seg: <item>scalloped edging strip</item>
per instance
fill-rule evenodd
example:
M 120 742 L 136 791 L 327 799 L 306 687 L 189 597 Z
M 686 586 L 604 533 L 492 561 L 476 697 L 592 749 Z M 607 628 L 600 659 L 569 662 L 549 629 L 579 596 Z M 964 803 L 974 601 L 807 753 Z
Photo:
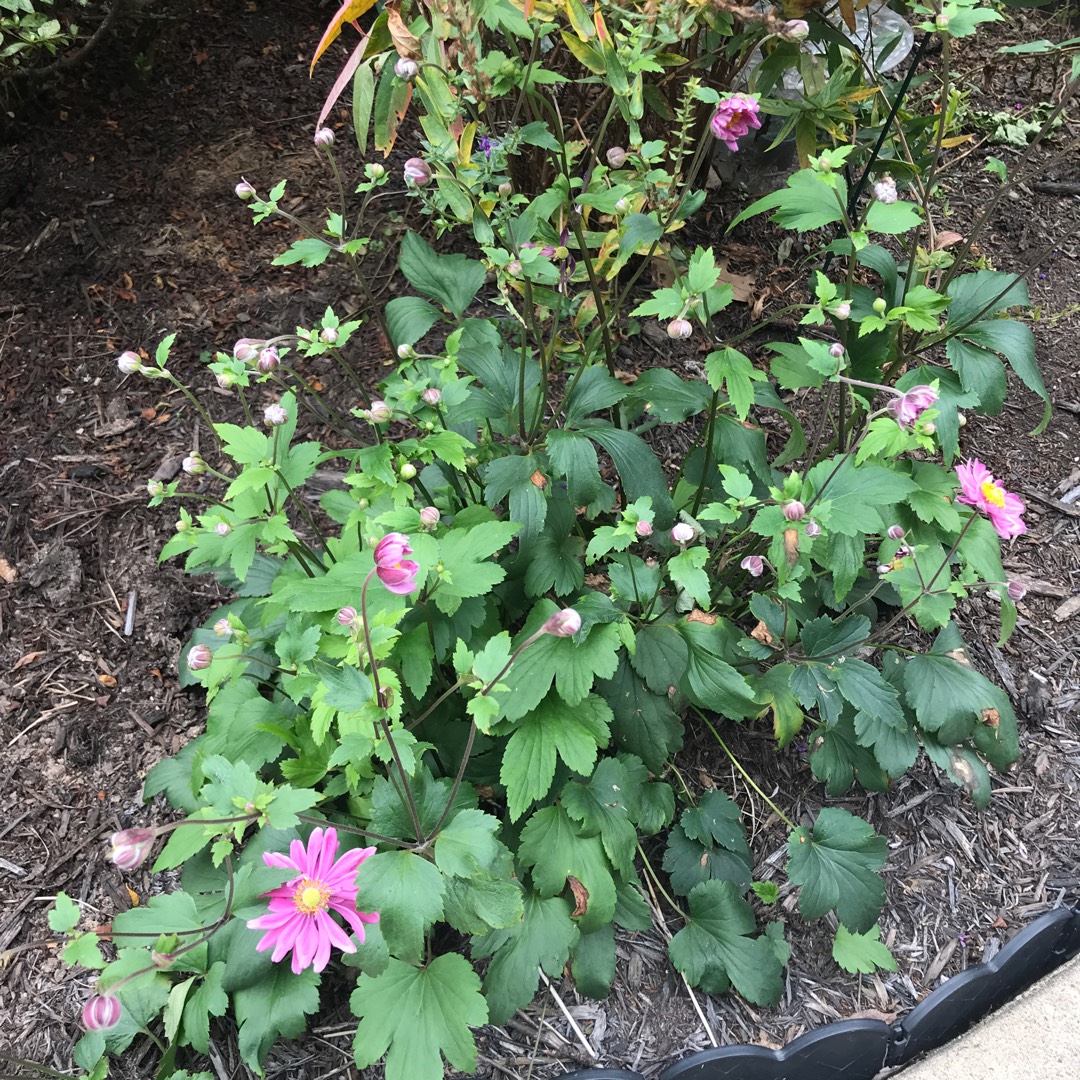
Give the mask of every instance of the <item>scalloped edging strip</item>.
M 776 1052 L 759 1046 L 735 1045 L 694 1053 L 666 1068 L 659 1080 L 870 1080 L 883 1069 L 906 1065 L 952 1040 L 1080 953 L 1080 910 L 1064 906 L 1042 916 L 1023 929 L 989 961 L 962 972 L 928 995 L 907 1017 L 893 1025 L 871 1020 L 840 1021 L 807 1033 Z M 642 1080 L 640 1074 L 620 1069 L 593 1069 L 569 1073 L 565 1080 Z

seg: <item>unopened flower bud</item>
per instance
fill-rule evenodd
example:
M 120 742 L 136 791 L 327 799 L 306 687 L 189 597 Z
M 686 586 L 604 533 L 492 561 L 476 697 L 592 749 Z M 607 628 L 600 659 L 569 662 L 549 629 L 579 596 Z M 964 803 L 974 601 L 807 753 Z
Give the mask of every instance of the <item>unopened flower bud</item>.
M 939 30 L 946 30 L 949 26 L 949 16 L 943 13 L 940 13 L 935 16 L 935 27 Z
M 165 493 L 165 484 L 160 480 L 151 479 L 151 480 L 147 482 L 147 488 L 148 494 L 152 497 L 157 497 Z
M 805 532 L 807 536 L 813 538 L 818 536 L 821 532 L 820 524 L 812 519 L 805 525 Z
M 237 197 L 245 201 L 256 197 L 257 193 L 253 185 L 252 185 L 244 179 L 236 185 L 234 190 Z
M 396 351 L 399 358 L 405 360 L 414 358 L 417 354 L 414 348 L 411 345 L 405 344 L 399 345 Z
M 800 500 L 791 500 L 783 505 L 782 510 L 784 518 L 790 522 L 796 522 L 801 520 L 805 515 L 805 506 Z
M 898 194 L 895 180 L 887 174 L 875 182 L 872 189 L 875 199 L 884 204 L 891 204 L 896 202 L 898 198 Z
M 256 363 L 257 369 L 264 374 L 271 372 L 279 365 L 279 356 L 278 351 L 275 346 L 270 345 L 261 350 Z
M 223 537 L 227 536 L 232 530 L 231 526 L 226 522 L 222 521 L 215 524 L 215 532 L 218 536 Z
M 872 303 L 872 308 L 875 313 L 879 315 L 884 315 L 887 309 L 887 304 L 884 298 L 879 297 Z
M 438 405 L 442 399 L 441 391 L 435 387 L 429 387 L 422 392 L 421 396 L 423 401 L 430 406 Z
M 842 321 L 849 318 L 851 311 L 851 304 L 847 301 L 842 301 L 833 308 L 832 312 L 835 317 Z
M 265 340 L 242 338 L 237 340 L 234 346 L 233 355 L 235 359 L 243 363 L 250 363 L 257 359 L 260 350 L 265 343 Z
M 426 506 L 420 510 L 419 516 L 422 527 L 427 530 L 433 529 L 438 525 L 441 518 L 439 510 L 433 506 Z
M 215 379 L 218 386 L 223 389 L 230 389 L 236 384 L 236 377 L 234 373 L 229 371 L 215 373 Z
M 82 1011 L 82 1024 L 89 1031 L 100 1031 L 112 1028 L 119 1022 L 121 1016 L 122 1008 L 120 1000 L 112 995 L 94 995 L 87 1000 Z
M 140 357 L 134 352 L 129 350 L 122 353 L 117 360 L 117 366 L 120 372 L 126 375 L 135 374 L 141 372 L 143 367 L 143 363 Z
M 370 179 L 375 180 L 381 180 L 386 174 L 386 169 L 381 163 L 373 163 L 366 166 L 366 172 Z
M 181 518 L 180 520 L 176 521 L 174 527 L 176 532 L 186 532 L 190 527 L 189 522 Z
M 891 564 L 879 564 L 876 569 L 879 576 L 883 576 L 889 573 L 892 569 Z
M 430 167 L 422 158 L 414 157 L 406 161 L 403 168 L 404 179 L 409 184 L 416 186 L 424 186 L 432 180 L 432 172 Z
M 233 628 L 228 618 L 223 618 L 216 621 L 213 625 L 213 632 L 217 637 L 226 638 L 232 636 L 233 632 Z
M 750 555 L 743 558 L 740 563 L 740 567 L 748 572 L 752 577 L 756 578 L 761 576 L 764 570 L 764 560 L 762 556 L 758 555 Z
M 332 146 L 335 140 L 335 136 L 333 130 L 327 127 L 324 127 L 317 130 L 313 140 L 316 147 L 325 148 Z
M 1023 599 L 1027 592 L 1027 588 L 1020 580 L 1013 580 L 1008 582 L 1006 591 L 1008 598 L 1015 603 Z
M 339 624 L 348 627 L 356 624 L 358 620 L 358 613 L 356 608 L 351 606 L 345 606 L 339 610 L 336 617 Z
M 506 266 L 506 272 L 509 276 L 516 277 L 522 273 L 522 265 L 520 261 L 516 259 L 512 259 Z
M 558 637 L 571 637 L 580 631 L 582 621 L 580 616 L 573 608 L 566 608 L 554 614 L 547 619 L 540 629 L 540 634 L 547 634 Z
M 608 164 L 611 168 L 620 168 L 626 163 L 628 155 L 626 150 L 620 146 L 613 146 L 608 149 L 605 156 Z
M 513 192 L 513 185 L 508 181 L 504 181 L 498 185 L 497 191 L 501 198 L 508 198 Z
M 786 21 L 782 26 L 780 32 L 781 36 L 789 40 L 796 41 L 804 41 L 809 35 L 809 25 L 806 20 L 798 19 Z
M 271 404 L 266 407 L 264 411 L 264 422 L 267 426 L 276 427 L 284 425 L 288 419 L 288 415 L 286 410 L 281 404 Z
M 210 666 L 212 662 L 213 655 L 208 645 L 200 644 L 191 648 L 187 655 L 187 666 L 192 671 L 202 670 Z
M 208 470 L 206 464 L 199 454 L 194 453 L 185 457 L 182 462 L 182 470 L 190 475 L 199 475 L 204 473 Z
M 405 57 L 399 57 L 395 64 L 394 69 L 395 75 L 400 79 L 406 81 L 410 81 L 414 79 L 418 73 L 419 69 L 418 65 L 415 60 Z
M 637 536 L 642 539 L 648 538 L 653 533 L 653 527 L 651 523 L 645 520 L 639 520 L 635 526 L 635 532 Z
M 319 334 L 319 339 L 325 344 L 333 345 L 338 341 L 339 333 L 337 329 L 333 327 L 324 327 Z
M 898 524 L 893 524 L 888 527 L 887 531 L 887 535 L 890 540 L 897 541 L 902 540 L 906 534 L 904 528 Z
M 143 863 L 152 851 L 157 835 L 156 830 L 149 828 L 132 828 L 113 833 L 110 839 L 111 849 L 110 860 L 121 869 L 126 870 L 134 869 Z
M 667 327 L 667 335 L 673 339 L 685 339 L 690 337 L 693 332 L 693 327 L 689 320 L 682 318 L 677 318 L 670 321 Z
M 922 424 L 922 431 L 928 435 L 932 435 L 936 433 L 936 425 L 932 422 L 929 421 Z
M 415 478 L 417 474 L 417 470 L 415 466 L 409 462 L 406 462 L 398 468 L 398 474 L 401 479 L 406 481 L 410 481 Z
M 621 215 L 626 215 L 632 210 L 632 202 L 627 197 L 622 197 L 615 203 L 615 211 Z
M 833 358 L 838 359 L 842 358 L 845 353 L 845 349 L 842 343 L 838 342 L 834 342 L 829 349 L 829 353 Z
M 686 522 L 679 522 L 670 529 L 670 537 L 673 542 L 679 545 L 685 545 L 691 542 L 696 536 L 696 530 L 692 525 Z
M 391 410 L 384 400 L 373 400 L 367 414 L 373 423 L 383 423 L 388 421 L 391 417 Z

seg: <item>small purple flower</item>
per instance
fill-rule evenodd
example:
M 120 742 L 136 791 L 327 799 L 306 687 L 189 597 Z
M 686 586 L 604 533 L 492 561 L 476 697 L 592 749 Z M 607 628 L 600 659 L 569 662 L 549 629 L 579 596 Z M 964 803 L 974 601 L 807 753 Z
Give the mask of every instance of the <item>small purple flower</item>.
M 696 533 L 694 526 L 686 522 L 678 522 L 670 531 L 670 537 L 673 542 L 681 546 L 684 546 L 694 540 Z
M 547 634 L 558 637 L 571 637 L 580 631 L 582 621 L 580 615 L 573 608 L 566 608 L 554 614 L 547 619 L 540 629 L 539 634 Z
M 938 401 L 938 394 L 932 387 L 924 385 L 917 385 L 907 391 L 897 395 L 889 401 L 887 407 L 894 415 L 901 426 L 909 426 L 914 424 L 925 411 L 933 406 Z
M 672 339 L 686 339 L 693 335 L 693 327 L 690 321 L 684 318 L 677 318 L 670 321 L 667 327 L 667 335 Z
M 112 1028 L 119 1022 L 122 1010 L 121 1001 L 112 995 L 94 995 L 87 1000 L 82 1011 L 82 1024 L 89 1031 L 100 1031 Z
M 791 500 L 783 505 L 782 510 L 783 516 L 790 522 L 798 522 L 804 517 L 806 512 L 804 504 L 798 500 Z
M 271 404 L 266 407 L 264 411 L 264 422 L 267 426 L 276 427 L 284 425 L 288 420 L 288 415 L 286 410 L 281 404 Z
M 156 829 L 138 827 L 115 832 L 110 836 L 111 852 L 110 857 L 112 862 L 123 870 L 134 869 L 143 863 L 150 854 L 154 846 L 157 835 Z
M 237 197 L 245 201 L 256 197 L 257 193 L 253 185 L 242 179 L 236 186 L 234 190 Z
M 122 353 L 117 360 L 117 366 L 120 372 L 126 375 L 135 374 L 142 371 L 143 365 L 141 358 L 134 352 L 129 350 Z
M 317 130 L 314 136 L 314 143 L 316 147 L 325 148 L 332 146 L 335 140 L 335 136 L 333 130 L 327 127 L 324 127 Z
M 754 578 L 760 577 L 763 573 L 764 569 L 764 560 L 762 556 L 758 555 L 750 555 L 743 558 L 740 563 L 740 567 L 746 571 Z
M 188 668 L 192 671 L 198 671 L 209 667 L 213 659 L 213 655 L 208 645 L 200 644 L 191 648 L 188 653 L 186 659 Z
M 1018 580 L 1013 580 L 1007 583 L 1007 595 L 1009 599 L 1015 603 L 1023 599 L 1027 592 L 1027 588 L 1025 584 Z
M 432 180 L 432 171 L 430 167 L 422 158 L 415 157 L 407 160 L 404 165 L 403 170 L 404 178 L 407 184 L 419 187 L 427 185 Z
M 821 532 L 820 524 L 812 518 L 806 525 L 804 530 L 807 536 L 813 538 L 818 536 Z
M 906 534 L 904 528 L 898 524 L 893 524 L 888 527 L 887 531 L 887 535 L 890 540 L 897 541 L 902 540 Z
M 500 147 L 499 141 L 493 139 L 486 134 L 480 136 L 477 143 L 478 147 L 484 154 L 486 159 L 490 160 L 492 152 Z
M 841 359 L 845 354 L 845 349 L 842 343 L 838 342 L 834 342 L 829 349 L 830 356 L 836 359 Z
M 635 532 L 637 536 L 642 539 L 648 538 L 653 533 L 653 527 L 651 523 L 645 520 L 639 520 L 635 526 Z
M 724 143 L 733 152 L 738 150 L 738 140 L 752 129 L 761 129 L 761 122 L 758 116 L 759 108 L 757 100 L 745 94 L 732 94 L 720 103 L 710 122 L 710 127 L 715 138 Z

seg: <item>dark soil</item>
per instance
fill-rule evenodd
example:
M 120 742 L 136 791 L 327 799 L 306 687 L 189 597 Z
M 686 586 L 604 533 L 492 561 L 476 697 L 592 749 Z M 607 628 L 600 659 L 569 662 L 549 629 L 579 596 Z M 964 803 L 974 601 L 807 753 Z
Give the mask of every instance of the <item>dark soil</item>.
M 333 186 L 311 142 L 313 122 L 334 72 L 332 60 L 309 82 L 306 68 L 323 26 L 296 5 L 253 3 L 207 8 L 164 30 L 148 70 L 116 43 L 77 81 L 19 109 L 28 119 L 0 150 L 0 741 L 5 784 L 0 811 L 0 1049 L 57 1069 L 67 1069 L 90 979 L 61 963 L 44 917 L 59 889 L 72 894 L 95 925 L 163 886 L 145 870 L 123 876 L 107 859 L 107 833 L 151 819 L 139 791 L 148 768 L 201 730 L 201 701 L 177 687 L 177 658 L 188 635 L 220 599 L 214 584 L 155 561 L 176 514 L 146 508 L 145 480 L 172 476 L 197 439 L 195 418 L 182 397 L 160 383 L 118 377 L 114 357 L 125 348 L 152 349 L 167 331 L 179 333 L 171 367 L 205 392 L 209 378 L 194 357 L 243 336 L 266 337 L 317 317 L 330 302 L 340 314 L 362 307 L 352 285 L 335 271 L 269 267 L 293 234 L 276 224 L 253 228 L 231 189 L 243 174 L 262 191 L 288 176 L 293 212 L 318 214 Z M 831 961 L 826 930 L 800 921 L 789 888 L 780 890 L 793 948 L 784 1002 L 759 1010 L 736 998 L 692 995 L 667 963 L 663 915 L 652 934 L 622 936 L 616 988 L 603 1003 L 580 999 L 568 977 L 503 1028 L 480 1032 L 481 1076 L 554 1076 L 581 1063 L 629 1067 L 651 1076 L 686 1051 L 743 1040 L 776 1046 L 832 1019 L 900 1016 L 952 973 L 988 958 L 1029 919 L 1080 894 L 1080 500 L 1080 444 L 1080 201 L 1075 156 L 1034 176 L 997 214 L 980 250 L 997 270 L 1031 270 L 1032 324 L 1055 409 L 1049 432 L 1032 440 L 1041 402 L 1017 385 L 999 417 L 973 419 L 962 433 L 964 455 L 978 456 L 1028 498 L 1030 532 L 1007 548 L 1005 566 L 1030 584 L 1015 637 L 999 650 L 994 606 L 981 598 L 966 607 L 963 627 L 976 664 L 1006 687 L 1020 711 L 1022 755 L 983 814 L 925 762 L 883 796 L 855 796 L 840 803 L 869 817 L 891 844 L 883 935 L 898 959 L 899 973 L 849 977 Z M 1002 27 L 958 47 L 959 79 L 974 109 L 1028 108 L 1061 93 L 1062 74 L 1044 60 L 993 56 L 996 45 L 1058 35 L 1056 25 L 1031 22 Z M 783 880 L 785 829 L 705 733 L 692 731 L 681 766 L 688 782 L 727 789 L 746 811 L 759 878 Z M 758 784 L 795 820 L 814 814 L 825 799 L 798 748 L 777 756 L 763 732 L 735 729 L 725 735 Z M 327 995 L 325 1023 L 304 1041 L 275 1048 L 269 1071 L 276 1076 L 352 1076 L 350 1016 Z M 750 275 L 748 315 L 779 303 L 802 272 L 775 264 L 775 236 L 747 226 L 726 242 L 732 272 Z M 989 152 L 1014 165 L 1018 155 L 977 138 L 947 159 L 948 227 L 962 233 L 998 183 L 981 166 Z M 392 357 L 376 331 L 365 332 L 351 359 L 373 385 Z M 244 1076 L 227 1027 L 214 1033 L 216 1075 Z M 626 356 L 636 368 L 655 366 L 669 346 L 642 337 Z M 118 1075 L 149 1076 L 156 1051 L 137 1042 Z M 1046 163 L 1079 133 L 1072 118 L 1035 155 Z M 568 1007 L 598 1056 L 593 1062 L 559 1009 Z M 370 279 L 384 295 L 393 284 L 375 255 Z M 401 192 L 389 197 L 383 228 L 395 231 Z M 346 170 L 357 165 L 344 125 L 338 140 Z M 711 217 L 718 237 L 728 197 L 722 192 Z M 214 388 L 209 399 L 227 415 L 234 402 Z

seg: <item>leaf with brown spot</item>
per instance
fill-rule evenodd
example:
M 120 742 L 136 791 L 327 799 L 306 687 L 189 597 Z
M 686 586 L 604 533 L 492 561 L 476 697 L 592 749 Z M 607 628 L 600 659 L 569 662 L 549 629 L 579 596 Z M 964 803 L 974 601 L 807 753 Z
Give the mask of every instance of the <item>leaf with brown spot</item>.
M 387 13 L 387 26 L 393 42 L 400 56 L 417 61 L 423 60 L 423 55 L 420 41 L 413 35 L 404 22 L 400 13 L 400 0 L 387 0 L 384 6 Z
M 789 566 L 793 566 L 797 563 L 799 554 L 799 530 L 795 528 L 785 528 L 783 536 L 783 541 L 786 560 Z
M 587 889 L 578 879 L 571 875 L 568 875 L 567 882 L 571 889 L 575 900 L 575 905 L 574 909 L 571 913 L 571 918 L 579 918 L 585 915 L 587 911 L 589 898 L 589 893 Z
M 761 643 L 768 646 L 772 646 L 774 641 L 773 636 L 764 622 L 759 620 L 759 622 L 751 632 L 751 637 Z
M 998 710 L 993 708 L 984 708 L 982 711 L 982 723 L 988 727 L 992 728 L 996 728 L 1000 726 L 1000 714 Z

